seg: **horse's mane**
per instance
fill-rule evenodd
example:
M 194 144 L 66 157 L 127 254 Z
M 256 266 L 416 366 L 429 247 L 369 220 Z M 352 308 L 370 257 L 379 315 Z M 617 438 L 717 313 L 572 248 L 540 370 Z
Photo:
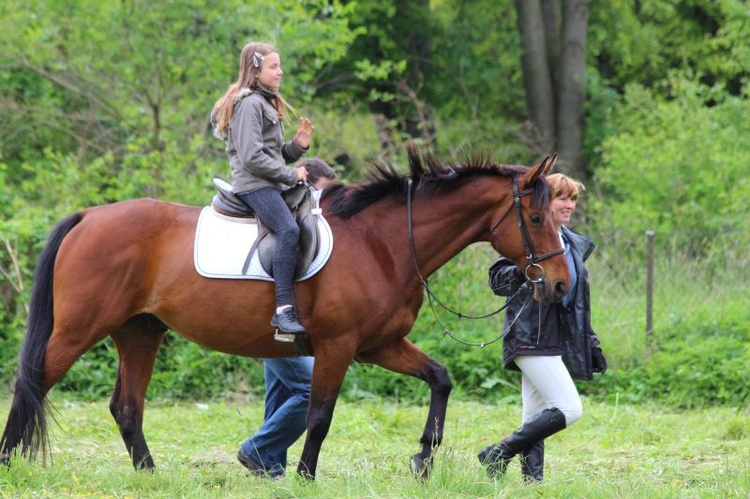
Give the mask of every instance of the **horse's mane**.
M 332 214 L 347 219 L 386 196 L 405 197 L 409 179 L 412 179 L 412 190 L 432 191 L 462 178 L 473 176 L 509 176 L 527 171 L 528 167 L 517 165 L 501 165 L 492 163 L 487 156 L 480 153 L 472 153 L 467 156 L 462 164 L 443 164 L 431 154 L 418 151 L 416 147 L 409 145 L 407 149 L 410 170 L 409 174 L 398 173 L 390 163 L 376 163 L 364 181 L 349 185 L 339 183 L 328 186 L 322 196 L 331 200 L 328 209 Z M 536 182 L 533 186 L 532 204 L 545 210 L 550 201 L 550 188 L 546 182 Z

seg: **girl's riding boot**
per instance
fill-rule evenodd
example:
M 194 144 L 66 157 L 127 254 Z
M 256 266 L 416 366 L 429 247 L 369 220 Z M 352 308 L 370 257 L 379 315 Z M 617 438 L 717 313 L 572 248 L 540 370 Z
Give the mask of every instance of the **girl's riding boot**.
M 541 482 L 543 479 L 544 455 L 544 441 L 540 440 L 533 445 L 528 449 L 521 452 L 521 470 L 523 478 L 526 483 L 532 483 Z
M 532 447 L 535 443 L 548 437 L 567 427 L 564 415 L 557 407 L 552 409 L 546 409 L 525 423 L 509 437 L 497 444 L 489 446 L 478 454 L 478 459 L 487 469 L 488 475 L 492 478 L 504 476 L 508 464 L 513 457 Z

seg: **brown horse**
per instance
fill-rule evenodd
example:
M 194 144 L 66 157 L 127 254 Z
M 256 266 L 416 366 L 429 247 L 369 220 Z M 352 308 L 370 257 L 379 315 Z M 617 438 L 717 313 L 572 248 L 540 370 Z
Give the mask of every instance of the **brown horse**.
M 429 473 L 433 450 L 441 443 L 448 397 L 452 384 L 445 368 L 407 340 L 423 301 L 423 280 L 470 244 L 485 240 L 537 280 L 537 299 L 542 302 L 560 301 L 569 286 L 567 266 L 549 212 L 550 189 L 544 177 L 555 162 L 552 157 L 533 167 L 495 165 L 476 159 L 465 165 L 447 166 L 409 149 L 410 175 L 400 175 L 388 166 L 379 166 L 367 181 L 351 186 L 336 184 L 325 190 L 321 204 L 336 239 L 330 261 L 315 277 L 296 284 L 297 306 L 308 333 L 303 345 L 315 358 L 306 439 L 297 472 L 314 479 L 321 445 L 328 432 L 345 371 L 354 359 L 425 380 L 431 391 L 429 413 L 420 442 L 423 450 L 412 457 L 413 471 L 424 478 Z M 53 231 L 37 265 L 26 338 L 19 359 L 19 371 L 9 416 L 0 444 L 0 459 L 7 465 L 15 449 L 32 458 L 40 451 L 47 452 L 46 395 L 80 356 L 109 335 L 119 353 L 119 369 L 110 408 L 136 470 L 155 468 L 142 430 L 144 401 L 158 349 L 168 328 L 205 347 L 230 354 L 254 357 L 295 356 L 295 345 L 274 341 L 269 321 L 274 308 L 273 284 L 265 281 L 212 279 L 199 276 L 193 265 L 194 239 L 200 208 L 145 199 L 139 199 L 85 209 L 62 220 Z

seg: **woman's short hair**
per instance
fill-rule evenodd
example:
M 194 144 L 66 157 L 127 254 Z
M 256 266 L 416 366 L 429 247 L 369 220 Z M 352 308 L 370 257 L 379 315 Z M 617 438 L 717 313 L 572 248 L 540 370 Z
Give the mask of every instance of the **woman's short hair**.
M 585 189 L 584 184 L 563 174 L 556 173 L 547 176 L 547 180 L 551 185 L 553 194 L 553 198 L 569 198 L 574 201 L 578 200 L 580 195 Z
M 306 159 L 298 164 L 298 166 L 304 166 L 308 173 L 308 181 L 314 184 L 319 180 L 324 178 L 332 181 L 336 176 L 335 172 L 326 162 L 319 158 L 314 157 Z

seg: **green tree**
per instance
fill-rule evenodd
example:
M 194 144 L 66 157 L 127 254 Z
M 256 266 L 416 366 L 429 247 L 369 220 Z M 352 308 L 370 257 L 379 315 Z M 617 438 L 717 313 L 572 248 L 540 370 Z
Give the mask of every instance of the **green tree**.
M 560 151 L 560 168 L 583 181 L 588 177 L 582 155 L 584 128 L 584 109 L 586 82 L 586 45 L 588 25 L 588 0 L 515 0 L 519 30 L 523 51 L 521 60 L 530 120 L 533 126 L 535 147 L 543 154 Z
M 629 83 L 638 83 L 663 91 L 670 91 L 663 84 L 668 69 L 683 69 L 699 77 L 701 82 L 710 86 L 716 84 L 722 86 L 733 95 L 740 95 L 749 73 L 748 46 L 750 31 L 747 26 L 748 4 L 743 0 L 665 0 L 650 2 L 632 2 L 625 0 L 613 0 L 608 7 L 591 10 L 590 60 L 607 84 L 621 91 Z
M 210 136 L 206 115 L 235 76 L 240 49 L 250 39 L 261 39 L 279 46 L 286 74 L 282 91 L 301 113 L 313 117 L 317 128 L 313 152 L 348 167 L 339 170 L 345 180 L 358 179 L 385 148 L 399 168 L 400 141 L 416 136 L 433 143 L 441 157 L 455 156 L 471 144 L 503 162 L 528 163 L 536 152 L 522 59 L 527 48 L 518 29 L 518 10 L 538 4 L 548 78 L 558 104 L 565 3 L 561 0 L 525 2 L 486 0 L 379 1 L 295 0 L 180 0 L 150 3 L 133 0 L 5 0 L 0 5 L 0 360 L 10 366 L 22 334 L 34 263 L 52 224 L 65 213 L 90 205 L 146 196 L 194 204 L 206 203 L 212 194 L 210 176 L 228 171 L 221 142 Z M 750 31 L 745 0 L 613 0 L 591 4 L 586 36 L 585 160 L 590 209 L 585 221 L 602 235 L 599 255 L 609 250 L 620 259 L 641 259 L 627 244 L 648 228 L 658 230 L 657 242 L 686 253 L 718 268 L 747 258 L 748 134 L 748 76 L 750 72 Z M 476 380 L 497 368 L 462 352 L 461 376 Z M 186 349 L 181 366 L 205 365 L 205 372 L 220 371 L 211 357 Z M 457 263 L 465 270 L 482 265 L 483 260 Z M 446 285 L 449 295 L 463 281 Z M 168 348 L 183 349 L 183 343 L 175 340 Z
M 170 152 L 191 153 L 186 168 L 205 152 L 195 148 L 199 137 L 205 136 L 208 111 L 235 76 L 239 54 L 244 43 L 257 38 L 278 44 L 288 70 L 295 75 L 286 91 L 309 99 L 315 91 L 313 83 L 320 68 L 342 56 L 353 37 L 341 7 L 322 0 L 267 2 L 184 0 L 177 2 L 57 1 L 39 0 L 30 2 L 12 1 L 3 3 L 0 40 L 5 70 L 1 85 L 10 90 L 0 104 L 0 115 L 10 130 L 15 123 L 23 126 L 14 139 L 2 142 L 5 161 L 11 163 L 40 155 L 32 151 L 49 148 L 57 152 L 74 154 L 78 163 L 110 153 L 114 164 L 130 153 Z M 33 145 L 31 153 L 23 152 Z
M 432 77 L 430 64 L 432 25 L 428 0 L 405 2 L 394 0 L 359 0 L 344 2 L 349 8 L 349 19 L 352 27 L 358 35 L 352 44 L 349 53 L 326 73 L 321 81 L 321 91 L 342 101 L 362 103 L 358 108 L 369 112 L 374 116 L 382 149 L 388 155 L 392 154 L 397 136 L 401 135 L 429 142 L 435 140 L 432 110 L 422 97 L 422 90 L 427 80 Z
M 34 264 L 51 226 L 65 214 L 87 206 L 140 197 L 152 197 L 192 204 L 204 204 L 211 198 L 210 176 L 228 169 L 221 144 L 209 134 L 207 115 L 215 102 L 235 78 L 241 47 L 253 38 L 274 42 L 282 53 L 292 84 L 284 88 L 285 94 L 298 96 L 303 106 L 315 95 L 314 81 L 321 68 L 342 57 L 353 37 L 342 5 L 322 0 L 265 2 L 184 0 L 172 2 L 30 0 L 9 0 L 0 4 L 0 226 L 0 342 L 6 366 L 20 345 Z
M 676 74 L 672 80 L 672 96 L 667 99 L 640 85 L 633 84 L 626 87 L 625 100 L 615 120 L 617 132 L 605 140 L 602 146 L 602 164 L 597 171 L 597 182 L 605 194 L 592 203 L 599 226 L 607 226 L 609 234 L 618 234 L 625 240 L 638 238 L 648 229 L 657 230 L 662 240 L 672 242 L 692 256 L 707 256 L 730 245 L 735 247 L 738 261 L 747 257 L 750 228 L 746 199 L 750 196 L 750 163 L 747 158 L 750 147 L 750 126 L 745 118 L 750 112 L 750 101 L 729 95 L 723 90 L 714 90 Z

